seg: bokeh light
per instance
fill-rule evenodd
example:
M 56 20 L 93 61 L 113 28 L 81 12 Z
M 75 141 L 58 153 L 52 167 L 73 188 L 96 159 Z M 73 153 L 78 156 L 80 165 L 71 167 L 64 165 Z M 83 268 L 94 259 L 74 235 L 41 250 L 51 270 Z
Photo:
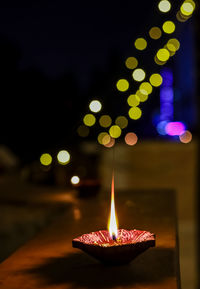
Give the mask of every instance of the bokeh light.
M 129 57 L 128 59 L 127 57 L 125 64 L 128 69 L 135 69 L 136 68 L 138 64 L 138 60 L 134 57 Z
M 175 24 L 171 21 L 168 21 L 164 22 L 164 23 L 162 27 L 164 32 L 168 34 L 170 34 L 174 32 L 175 30 Z
M 126 144 L 132 146 L 136 144 L 138 140 L 138 138 L 136 134 L 132 132 L 130 132 L 125 135 L 125 140 Z
M 159 2 L 158 7 L 161 12 L 165 13 L 169 11 L 170 11 L 171 7 L 171 3 L 167 0 L 163 0 Z
M 181 142 L 186 144 L 191 142 L 192 140 L 192 133 L 190 131 L 186 130 L 184 133 L 179 136 L 179 138 Z
M 146 90 L 140 89 L 142 90 L 137 90 L 136 95 L 139 97 L 140 101 L 141 102 L 145 102 L 148 98 L 148 92 L 147 94 Z
M 185 125 L 181 122 L 168 122 L 165 128 L 166 133 L 171 136 L 178 136 L 182 135 L 185 131 Z
M 169 41 L 167 43 L 167 48 L 169 44 L 173 45 L 175 47 L 176 51 L 179 50 L 180 46 L 180 44 L 179 40 L 175 38 L 173 38 L 169 39 Z
M 131 106 L 138 106 L 140 102 L 140 98 L 135 94 L 131 94 L 127 99 L 128 105 Z
M 144 70 L 140 68 L 138 68 L 134 70 L 132 75 L 134 80 L 139 82 L 143 81 L 146 75 Z
M 160 38 L 162 34 L 162 32 L 160 28 L 158 27 L 153 27 L 149 30 L 149 34 L 152 39 L 156 40 Z
M 99 144 L 103 145 L 103 140 L 104 138 L 104 142 L 105 144 L 106 137 L 110 138 L 109 134 L 106 132 L 101 132 L 101 134 L 100 132 L 97 138 L 97 139 L 99 143 Z
M 110 126 L 112 122 L 112 120 L 110 116 L 108 115 L 102 115 L 99 120 L 99 122 L 100 126 L 105 127 L 105 128 Z
M 74 185 L 76 185 L 80 182 L 80 178 L 77 176 L 73 176 L 71 179 L 71 183 Z
M 140 108 L 138 107 L 134 107 L 130 108 L 128 113 L 130 118 L 136 120 L 140 118 L 142 114 L 142 112 Z
M 156 127 L 157 131 L 160 135 L 166 135 L 166 131 L 165 128 L 168 122 L 166 121 L 160 121 L 157 125 Z
M 64 150 L 60 150 L 62 151 L 59 151 L 57 155 L 57 159 L 60 164 L 65 165 L 68 163 L 69 163 L 70 159 L 70 155 L 68 151 Z
M 137 38 L 134 44 L 135 44 L 136 49 L 140 50 L 144 50 L 147 46 L 147 41 L 143 38 Z
M 52 162 L 52 156 L 48 153 L 43 153 L 40 157 L 40 163 L 45 166 L 49 166 Z
M 89 105 L 90 110 L 93 112 L 95 112 L 95 113 L 100 111 L 102 107 L 102 103 L 101 105 L 100 101 L 96 100 L 93 100 Z
M 87 137 L 89 134 L 89 128 L 88 127 L 84 125 L 80 125 L 77 130 L 78 135 L 82 137 Z
M 115 144 L 115 139 L 110 137 L 110 139 L 109 143 L 104 144 L 105 147 L 110 148 L 114 146 Z
M 154 60 L 157 65 L 162 65 L 166 64 L 166 61 L 164 61 L 164 62 L 159 60 L 157 57 L 157 55 L 155 55 Z
M 161 75 L 157 73 L 151 75 L 149 80 L 152 86 L 157 87 L 159 87 L 162 83 L 163 80 Z
M 170 56 L 170 54 L 168 50 L 164 48 L 160 49 L 159 49 L 156 55 L 159 61 L 164 62 L 168 60 Z
M 121 129 L 118 125 L 114 125 L 110 127 L 109 132 L 109 133 L 112 138 L 116 138 L 120 137 L 121 133 Z
M 128 119 L 126 117 L 122 116 L 118 116 L 115 121 L 116 126 L 117 125 L 122 129 L 126 128 L 128 125 Z
M 94 125 L 96 121 L 96 119 L 94 115 L 92 114 L 86 114 L 83 119 L 83 121 L 85 125 L 90 127 Z
M 182 15 L 186 16 L 190 16 L 193 12 L 195 8 L 195 4 L 194 1 L 190 0 L 186 0 L 181 6 L 180 10 Z
M 142 82 L 139 88 L 139 89 L 141 92 L 145 91 L 147 95 L 148 94 L 151 94 L 152 92 L 152 87 L 150 83 L 148 82 L 143 82 L 143 84 Z
M 129 86 L 129 82 L 125 79 L 122 79 L 118 80 L 118 81 L 116 85 L 118 90 L 122 92 L 124 92 L 128 90 Z

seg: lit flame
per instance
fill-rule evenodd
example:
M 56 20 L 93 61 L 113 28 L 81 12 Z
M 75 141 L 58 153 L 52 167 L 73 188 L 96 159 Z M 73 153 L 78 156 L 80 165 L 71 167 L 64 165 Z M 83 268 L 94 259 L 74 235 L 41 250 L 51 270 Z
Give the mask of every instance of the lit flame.
M 112 175 L 111 193 L 111 203 L 110 214 L 108 224 L 108 228 L 110 236 L 113 240 L 116 240 L 117 236 L 117 217 L 115 212 L 115 208 L 114 193 L 114 172 Z

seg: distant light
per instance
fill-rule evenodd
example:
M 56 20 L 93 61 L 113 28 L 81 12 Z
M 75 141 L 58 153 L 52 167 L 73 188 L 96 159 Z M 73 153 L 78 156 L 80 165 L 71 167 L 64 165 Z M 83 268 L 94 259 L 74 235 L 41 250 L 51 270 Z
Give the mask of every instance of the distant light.
M 146 75 L 144 70 L 140 68 L 138 68 L 134 70 L 132 75 L 134 80 L 139 82 L 144 80 L 144 79 Z
M 127 133 L 125 137 L 125 140 L 126 144 L 132 146 L 136 144 L 138 140 L 138 138 L 136 134 L 131 132 L 129 133 Z
M 148 82 L 145 82 L 141 83 L 141 84 L 139 88 L 139 90 L 143 91 L 144 90 L 147 94 L 151 94 L 152 92 L 152 87 L 150 83 Z
M 45 166 L 49 166 L 52 162 L 52 157 L 49 153 L 45 153 L 41 155 L 40 160 L 41 164 Z
M 188 1 L 186 0 L 181 6 L 180 10 L 183 15 L 186 16 L 190 16 L 193 12 L 195 8 L 195 4 L 194 1 Z
M 80 182 L 80 178 L 77 176 L 73 176 L 71 179 L 71 183 L 74 185 L 76 185 Z
M 132 94 L 128 97 L 127 101 L 130 107 L 131 106 L 135 106 L 139 105 L 140 101 L 140 98 L 136 95 Z
M 145 102 L 148 98 L 148 92 L 147 94 L 146 90 L 142 89 L 138 90 L 137 90 L 136 94 L 139 98 L 141 103 L 142 102 Z
M 122 116 L 118 116 L 115 121 L 116 126 L 117 125 L 122 129 L 123 129 L 128 126 L 128 119 L 126 117 Z
M 110 127 L 109 132 L 109 133 L 112 138 L 116 138 L 120 137 L 121 133 L 121 129 L 118 125 L 114 125 Z
M 63 165 L 67 165 L 65 164 L 69 163 L 70 159 L 70 155 L 68 151 L 64 150 L 61 150 L 57 155 L 58 162 Z
M 159 87 L 162 83 L 163 80 L 161 75 L 157 73 L 151 75 L 149 80 L 152 86 L 157 87 Z
M 167 61 L 169 59 L 170 55 L 168 50 L 164 48 L 160 49 L 159 49 L 156 55 L 159 60 L 163 62 Z
M 163 65 L 167 62 L 165 61 L 166 62 L 160 61 L 157 57 L 157 55 L 155 55 L 154 60 L 157 65 Z
M 115 139 L 110 137 L 110 139 L 109 143 L 104 144 L 105 147 L 110 148 L 114 146 L 115 144 Z
M 160 135 L 166 135 L 167 134 L 165 129 L 168 122 L 166 121 L 160 121 L 157 125 L 156 127 L 157 131 Z
M 192 133 L 190 131 L 186 130 L 183 134 L 179 136 L 179 138 L 181 142 L 186 144 L 192 141 Z
M 122 92 L 124 92 L 128 90 L 129 86 L 129 82 L 125 79 L 122 79 L 118 80 L 118 81 L 116 85 L 118 90 Z
M 153 27 L 149 30 L 149 34 L 152 39 L 156 40 L 160 38 L 162 34 L 162 32 L 160 28 L 158 27 Z
M 142 112 L 140 108 L 136 107 L 131 107 L 133 108 L 130 108 L 128 113 L 130 118 L 136 120 L 140 118 L 142 114 Z
M 77 132 L 79 135 L 79 136 L 83 137 L 87 137 L 89 134 L 89 128 L 88 127 L 84 125 L 80 125 L 77 130 Z
M 134 44 L 135 44 L 136 49 L 140 50 L 144 50 L 147 46 L 147 41 L 143 38 L 137 38 Z
M 101 105 L 100 101 L 96 100 L 93 100 L 89 105 L 90 110 L 93 112 L 95 112 L 95 113 L 100 111 L 102 107 L 102 103 Z
M 171 136 L 178 136 L 182 135 L 185 131 L 185 125 L 181 122 L 170 122 L 166 125 L 165 129 L 166 133 Z
M 177 20 L 180 22 L 184 22 L 188 20 L 191 16 L 190 14 L 190 16 L 186 16 L 182 14 L 180 10 L 179 10 L 176 15 Z
M 175 38 L 171 38 L 173 39 L 168 39 L 170 40 L 166 43 L 168 44 L 166 45 L 171 44 L 175 47 L 176 51 L 179 50 L 180 46 L 180 42 Z
M 168 34 L 170 34 L 174 32 L 175 30 L 175 24 L 171 21 L 168 21 L 164 22 L 164 23 L 162 27 L 164 32 Z
M 134 57 L 129 57 L 129 59 L 128 57 L 125 63 L 125 64 L 128 69 L 132 69 L 136 68 L 138 64 L 138 60 Z
M 94 115 L 92 114 L 86 114 L 84 118 L 83 117 L 83 121 L 85 125 L 90 127 L 94 125 L 96 121 L 96 119 Z
M 169 11 L 170 11 L 171 7 L 171 3 L 170 2 L 166 0 L 163 0 L 159 2 L 158 7 L 161 12 L 165 13 Z
M 103 139 L 104 139 L 104 144 L 106 139 L 103 138 L 107 137 L 111 138 L 110 137 L 109 134 L 106 132 L 102 132 L 100 133 L 99 134 L 97 138 L 98 142 L 99 142 L 99 144 L 103 145 Z
M 102 139 L 102 144 L 105 146 L 109 144 L 111 140 L 111 136 L 108 134 L 106 134 Z
M 102 115 L 99 120 L 99 122 L 100 126 L 105 127 L 109 127 L 111 125 L 112 121 L 111 117 L 108 115 Z

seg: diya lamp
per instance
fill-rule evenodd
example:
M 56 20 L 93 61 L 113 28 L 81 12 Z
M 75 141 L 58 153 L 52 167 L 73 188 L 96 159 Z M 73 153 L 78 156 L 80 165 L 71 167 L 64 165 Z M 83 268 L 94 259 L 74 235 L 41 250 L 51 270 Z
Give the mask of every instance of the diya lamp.
M 115 210 L 114 189 L 114 173 L 112 177 L 111 194 L 111 203 L 110 214 L 108 224 L 108 230 L 101 230 L 87 234 L 84 234 L 72 240 L 72 245 L 74 248 L 78 248 L 102 262 L 107 264 L 111 264 L 116 265 L 125 264 L 130 262 L 137 256 L 145 251 L 149 248 L 155 246 L 155 235 L 147 231 L 132 229 L 134 230 L 117 229 L 117 218 Z

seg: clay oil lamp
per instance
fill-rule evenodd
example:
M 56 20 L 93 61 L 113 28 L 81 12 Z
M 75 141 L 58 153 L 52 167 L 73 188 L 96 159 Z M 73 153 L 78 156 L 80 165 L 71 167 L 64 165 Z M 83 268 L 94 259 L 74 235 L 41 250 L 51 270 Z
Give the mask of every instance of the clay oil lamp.
M 87 234 L 83 234 L 83 235 L 72 240 L 72 245 L 74 248 L 78 248 L 102 262 L 108 264 L 116 265 L 125 264 L 130 262 L 137 256 L 145 251 L 149 248 L 155 246 L 155 235 L 147 231 L 132 229 L 134 230 L 117 229 L 117 219 L 115 211 L 114 190 L 114 174 L 112 178 L 111 193 L 111 204 L 109 220 L 108 225 L 108 230 L 101 230 Z

